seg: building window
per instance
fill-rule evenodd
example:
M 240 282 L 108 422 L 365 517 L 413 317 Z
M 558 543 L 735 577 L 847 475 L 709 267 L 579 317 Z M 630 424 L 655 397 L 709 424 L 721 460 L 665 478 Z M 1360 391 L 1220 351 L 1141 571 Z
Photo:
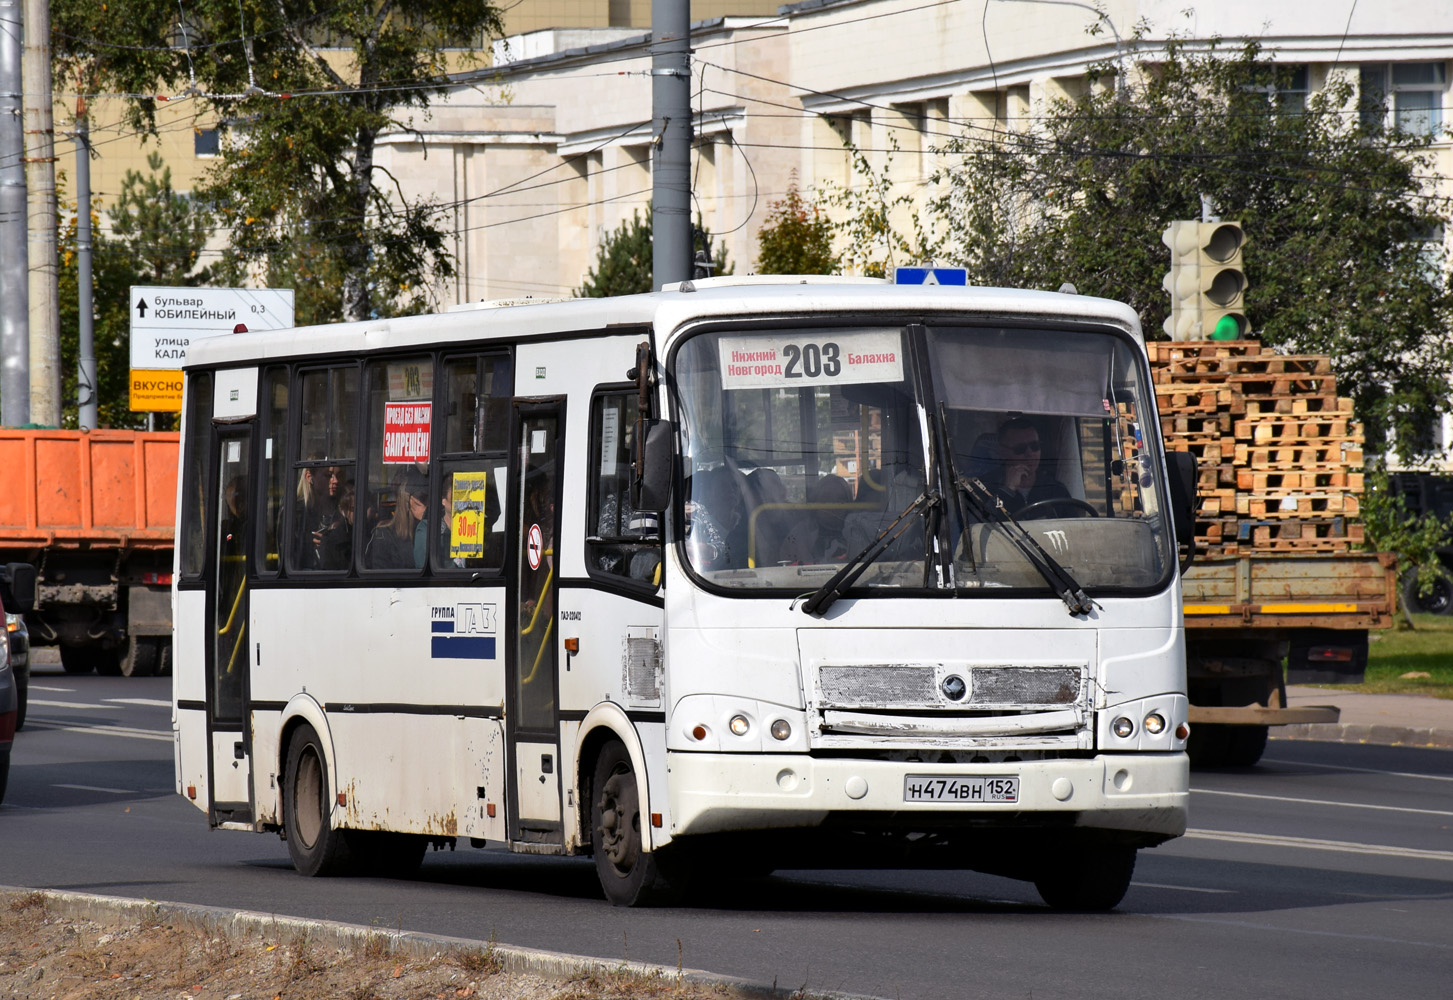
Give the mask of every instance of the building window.
M 208 158 L 220 155 L 220 134 L 218 129 L 194 129 L 194 155 L 199 158 Z
M 1446 64 L 1441 62 L 1401 63 L 1363 66 L 1360 73 L 1362 119 L 1365 127 L 1376 128 L 1390 124 L 1401 130 L 1412 134 L 1436 136 L 1443 130 L 1443 106 L 1447 84 Z

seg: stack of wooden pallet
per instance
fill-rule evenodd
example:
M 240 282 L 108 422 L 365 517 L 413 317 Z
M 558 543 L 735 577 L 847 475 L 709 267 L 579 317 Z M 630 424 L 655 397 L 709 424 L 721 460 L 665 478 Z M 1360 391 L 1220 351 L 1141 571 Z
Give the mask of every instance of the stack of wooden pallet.
M 1200 510 L 1196 526 L 1197 549 L 1210 554 L 1235 554 L 1251 551 L 1339 552 L 1362 547 L 1363 527 L 1358 518 L 1363 482 L 1363 437 L 1349 398 L 1339 397 L 1328 357 L 1312 355 L 1282 355 L 1263 350 L 1259 341 L 1154 342 L 1148 345 L 1165 443 L 1169 450 L 1187 450 L 1198 456 Z

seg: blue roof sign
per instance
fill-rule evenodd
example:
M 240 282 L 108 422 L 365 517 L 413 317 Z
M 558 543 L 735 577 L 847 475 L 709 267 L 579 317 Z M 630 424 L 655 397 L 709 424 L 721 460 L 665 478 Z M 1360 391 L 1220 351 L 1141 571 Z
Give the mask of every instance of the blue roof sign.
M 900 285 L 929 285 L 964 286 L 968 285 L 966 269 L 949 267 L 896 267 L 894 271 L 894 283 Z

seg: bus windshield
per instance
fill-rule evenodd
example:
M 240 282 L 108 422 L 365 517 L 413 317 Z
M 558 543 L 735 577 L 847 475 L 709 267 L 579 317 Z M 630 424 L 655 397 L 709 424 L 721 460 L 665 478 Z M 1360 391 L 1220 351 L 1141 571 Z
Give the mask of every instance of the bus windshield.
M 1143 591 L 1165 585 L 1173 567 L 1172 539 L 1143 422 L 1154 412 L 1132 342 L 1107 330 L 935 325 L 716 330 L 685 341 L 674 358 L 685 472 L 681 514 L 688 563 L 700 580 L 724 588 L 812 591 L 871 545 L 875 555 L 854 586 L 858 592 L 954 589 L 963 594 L 1042 595 L 1053 589 L 1030 551 L 1035 543 L 1089 592 Z M 1020 523 L 1034 541 L 1024 542 L 1003 515 Z

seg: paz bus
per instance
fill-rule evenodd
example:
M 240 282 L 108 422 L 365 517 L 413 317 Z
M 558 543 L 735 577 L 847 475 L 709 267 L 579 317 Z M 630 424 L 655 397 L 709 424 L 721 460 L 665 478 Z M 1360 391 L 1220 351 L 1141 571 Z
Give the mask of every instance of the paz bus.
M 478 303 L 431 315 L 210 338 L 193 343 L 186 366 L 174 593 L 176 786 L 218 828 L 279 833 L 300 873 L 408 873 L 432 846 L 468 844 L 535 854 L 593 856 L 606 898 L 621 906 L 669 901 L 706 879 L 809 867 L 970 869 L 1030 881 L 1055 908 L 1110 909 L 1127 891 L 1137 852 L 1184 833 L 1188 803 L 1187 706 L 1177 539 L 1189 541 L 1194 464 L 1164 453 L 1137 315 L 1127 305 L 1071 294 L 961 287 L 906 287 L 871 279 L 755 277 L 682 282 L 648 295 L 530 304 Z

